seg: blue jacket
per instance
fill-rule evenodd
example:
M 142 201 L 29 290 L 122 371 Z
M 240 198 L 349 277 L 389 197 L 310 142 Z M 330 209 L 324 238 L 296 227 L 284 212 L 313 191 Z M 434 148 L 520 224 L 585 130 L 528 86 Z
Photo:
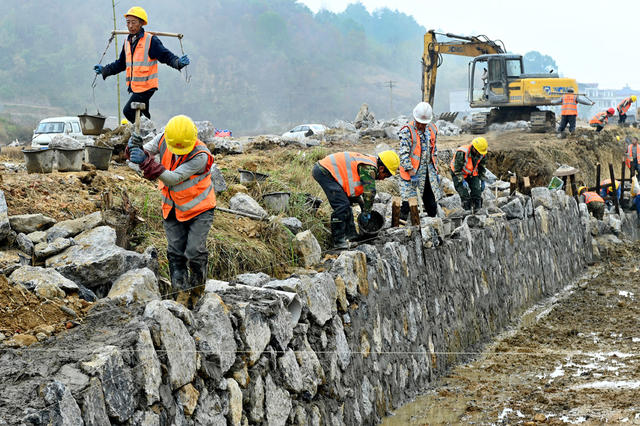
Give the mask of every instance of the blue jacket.
M 138 41 L 144 34 L 144 29 L 141 29 L 140 32 L 134 35 L 128 35 L 127 40 L 123 46 L 118 60 L 104 66 L 102 72 L 103 79 L 106 79 L 109 75 L 114 75 L 126 70 L 126 57 L 124 48 L 127 43 L 132 43 L 131 50 L 135 50 Z M 179 57 L 175 55 L 164 46 L 158 37 L 154 35 L 151 40 L 151 43 L 149 49 L 149 56 L 151 59 L 155 59 L 176 69 L 181 69 L 178 63 Z M 127 91 L 132 92 L 130 86 Z M 150 89 L 154 91 L 158 89 Z

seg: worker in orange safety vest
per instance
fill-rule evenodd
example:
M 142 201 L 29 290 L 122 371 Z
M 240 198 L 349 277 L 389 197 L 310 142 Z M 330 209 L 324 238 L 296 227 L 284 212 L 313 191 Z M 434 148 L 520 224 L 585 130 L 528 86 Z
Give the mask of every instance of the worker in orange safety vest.
M 637 137 L 633 136 L 631 139 L 626 151 L 625 162 L 626 167 L 631 170 L 631 178 L 635 175 L 640 175 L 640 165 L 638 160 L 640 152 L 640 145 Z
M 482 184 L 486 171 L 486 155 L 488 151 L 488 145 L 487 140 L 483 137 L 476 137 L 470 144 L 459 147 L 453 157 L 450 165 L 452 178 L 455 188 L 461 199 L 464 210 L 479 210 L 482 206 Z
M 618 104 L 616 108 L 618 112 L 619 118 L 619 124 L 621 124 L 625 123 L 627 117 L 627 113 L 631 106 L 636 100 L 637 99 L 635 95 L 626 98 Z
M 590 126 L 596 128 L 596 131 L 599 132 L 605 127 L 608 122 L 608 118 L 614 115 L 615 111 L 613 108 L 608 108 L 606 111 L 600 112 L 593 117 L 589 122 Z
M 150 33 L 145 32 L 143 26 L 148 24 L 147 12 L 141 7 L 135 6 L 130 8 L 124 16 L 129 33 L 124 43 L 118 60 L 104 66 L 98 64 L 94 65 L 94 71 L 105 79 L 109 76 L 114 75 L 126 70 L 126 84 L 131 95 L 123 110 L 124 115 L 132 124 L 135 119 L 135 112 L 131 107 L 132 102 L 145 103 L 145 109 L 140 112 L 150 119 L 149 100 L 158 88 L 158 61 L 179 70 L 190 63 L 188 56 L 177 57 L 163 45 L 158 37 Z
M 591 191 L 587 191 L 587 189 L 584 185 L 578 188 L 579 201 L 586 204 L 588 211 L 597 219 L 602 220 L 604 215 L 605 207 L 605 201 L 600 195 L 595 192 Z
M 557 132 L 562 135 L 567 125 L 569 125 L 569 132 L 573 133 L 576 126 L 576 121 L 578 114 L 577 104 L 589 105 L 589 106 L 594 104 L 594 102 L 588 101 L 580 95 L 574 95 L 574 87 L 569 87 L 566 94 L 556 100 L 552 101 L 554 105 L 562 104 L 561 113 L 561 119 Z

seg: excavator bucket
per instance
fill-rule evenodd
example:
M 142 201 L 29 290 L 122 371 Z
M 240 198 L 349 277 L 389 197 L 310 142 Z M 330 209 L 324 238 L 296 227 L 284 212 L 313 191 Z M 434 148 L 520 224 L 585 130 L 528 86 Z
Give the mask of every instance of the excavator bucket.
M 441 120 L 446 121 L 453 123 L 456 118 L 458 114 L 458 112 L 443 112 L 445 113 L 441 113 L 437 119 L 437 120 Z

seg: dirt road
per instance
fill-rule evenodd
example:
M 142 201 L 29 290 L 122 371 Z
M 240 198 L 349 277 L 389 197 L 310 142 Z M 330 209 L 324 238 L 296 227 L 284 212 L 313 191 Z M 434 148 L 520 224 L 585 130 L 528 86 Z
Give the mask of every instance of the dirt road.
M 433 391 L 396 411 L 395 415 L 384 420 L 383 425 L 489 424 L 640 424 L 640 305 L 640 268 L 637 262 L 640 242 L 612 248 L 610 258 L 593 267 L 571 288 L 525 315 L 520 326 L 497 340 L 474 362 L 457 368 L 439 382 Z

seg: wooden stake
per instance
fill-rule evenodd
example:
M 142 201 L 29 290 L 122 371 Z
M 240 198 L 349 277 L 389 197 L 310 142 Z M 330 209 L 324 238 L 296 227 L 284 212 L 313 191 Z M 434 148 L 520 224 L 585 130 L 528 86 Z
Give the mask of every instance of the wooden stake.
M 600 190 L 601 172 L 601 167 L 600 163 L 597 163 L 596 168 L 596 178 L 595 189 L 596 193 L 600 194 Z
M 611 182 L 610 186 L 612 190 L 614 195 L 613 197 L 616 210 L 616 212 L 619 216 L 620 212 L 620 209 L 618 197 L 616 188 L 615 187 L 615 177 L 614 173 L 613 166 L 610 162 L 609 165 L 609 169 Z
M 625 190 L 624 185 L 626 170 L 626 166 L 624 162 L 622 162 L 621 172 L 620 189 L 621 190 L 620 195 L 620 201 L 622 202 L 624 199 L 624 192 Z
M 408 200 L 409 204 L 411 220 L 413 225 L 421 226 L 420 225 L 420 219 L 418 206 L 418 202 L 417 198 L 413 197 Z
M 511 176 L 510 179 L 510 193 L 513 194 L 517 189 L 517 176 Z
M 392 227 L 398 227 L 400 224 L 400 217 L 401 205 L 402 201 L 400 197 L 396 196 L 392 198 Z
M 529 195 L 530 195 L 531 188 L 530 185 L 530 178 L 531 177 L 527 176 L 523 178 L 523 188 L 524 194 Z

